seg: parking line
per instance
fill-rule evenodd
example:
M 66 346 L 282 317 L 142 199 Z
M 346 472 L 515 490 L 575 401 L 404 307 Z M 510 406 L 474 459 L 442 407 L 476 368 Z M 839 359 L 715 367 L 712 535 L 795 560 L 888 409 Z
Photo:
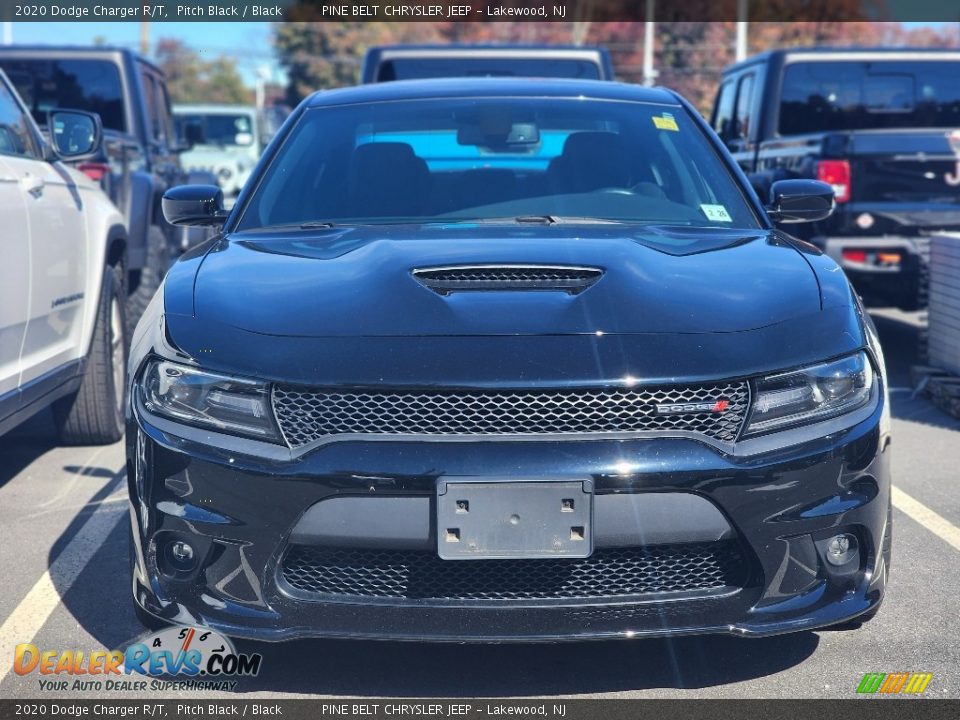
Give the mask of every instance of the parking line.
M 897 487 L 892 486 L 892 504 L 922 526 L 943 539 L 956 549 L 960 551 L 960 529 L 932 510 Z
M 101 502 L 94 512 L 0 627 L 0 675 L 1 683 L 13 666 L 12 659 L 16 644 L 29 642 L 36 636 L 68 590 L 121 519 L 126 516 L 125 505 Z M 114 483 L 121 486 L 125 476 L 121 475 Z M 54 585 L 53 577 L 58 579 Z
M 72 494 L 74 488 L 93 466 L 94 461 L 103 453 L 105 448 L 101 446 L 94 451 L 83 464 L 79 470 L 73 473 L 70 482 L 62 484 L 60 492 L 52 496 L 44 502 L 38 504 L 37 508 L 45 508 L 55 504 L 65 497 Z

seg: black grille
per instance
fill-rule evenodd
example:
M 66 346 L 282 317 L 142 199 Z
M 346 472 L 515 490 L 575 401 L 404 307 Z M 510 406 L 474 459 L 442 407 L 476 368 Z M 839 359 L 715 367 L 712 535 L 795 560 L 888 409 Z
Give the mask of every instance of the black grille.
M 425 269 L 413 271 L 413 276 L 425 286 L 441 294 L 447 294 L 458 291 L 555 290 L 575 294 L 587 288 L 599 279 L 603 273 L 602 269 L 558 266 L 469 266 Z
M 509 601 L 590 598 L 613 598 L 640 595 L 695 591 L 703 592 L 742 587 L 746 580 L 747 565 L 736 541 L 596 550 L 590 558 L 576 559 L 483 560 L 443 561 L 432 551 L 392 551 L 318 548 L 295 545 L 287 551 L 281 573 L 289 586 L 300 593 L 329 596 L 410 599 Z
M 289 445 L 295 448 L 338 435 L 453 435 L 462 436 L 658 432 L 666 435 L 679 431 L 694 433 L 726 443 L 734 442 L 745 417 L 749 401 L 748 385 L 743 381 L 695 386 L 612 390 L 453 392 L 379 392 L 372 390 L 330 391 L 277 384 L 272 392 L 276 417 Z M 728 403 L 720 413 L 701 407 L 690 413 L 674 407 L 668 415 L 658 411 L 656 406 L 700 404 L 711 406 L 721 399 Z

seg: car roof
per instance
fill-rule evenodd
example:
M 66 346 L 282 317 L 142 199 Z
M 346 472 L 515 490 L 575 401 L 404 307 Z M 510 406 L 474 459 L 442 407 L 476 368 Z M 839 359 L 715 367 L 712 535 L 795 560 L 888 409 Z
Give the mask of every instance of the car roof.
M 734 72 L 751 65 L 789 56 L 818 56 L 837 55 L 874 56 L 879 57 L 929 55 L 933 56 L 944 55 L 954 55 L 960 58 L 960 51 L 956 48 L 904 47 L 860 47 L 826 46 L 809 47 L 800 46 L 788 48 L 781 48 L 767 51 L 751 56 L 740 62 L 731 65 L 724 69 L 724 74 Z
M 530 78 L 511 77 L 507 78 L 450 78 L 419 80 L 405 80 L 370 84 L 334 90 L 320 90 L 305 100 L 306 107 L 353 104 L 399 100 L 483 97 L 580 97 L 594 99 L 657 103 L 676 106 L 680 104 L 675 94 L 666 88 L 651 88 L 609 81 Z
M 128 55 L 161 72 L 158 66 L 147 58 L 128 48 L 108 45 L 99 46 L 69 45 L 18 44 L 14 45 L 0 46 L 0 55 L 13 56 L 21 56 L 25 58 L 86 55 L 107 56 Z
M 238 104 L 201 104 L 177 103 L 172 105 L 172 110 L 174 113 L 183 112 L 215 114 L 221 113 L 226 114 L 234 114 L 239 113 L 256 114 L 256 107 L 252 105 Z
M 477 44 L 431 44 L 390 44 L 373 46 L 369 48 L 368 52 L 375 51 L 442 51 L 447 53 L 461 51 L 468 53 L 479 50 L 518 51 L 532 51 L 541 52 L 545 50 L 551 51 L 604 52 L 604 48 L 593 45 L 582 45 L 518 44 L 499 44 L 495 43 Z

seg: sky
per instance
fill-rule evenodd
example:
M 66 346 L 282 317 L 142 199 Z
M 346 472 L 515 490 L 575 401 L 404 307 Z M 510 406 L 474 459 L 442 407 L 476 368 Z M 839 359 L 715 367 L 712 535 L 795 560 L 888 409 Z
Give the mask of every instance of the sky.
M 271 80 L 281 80 L 281 74 L 273 55 L 270 41 L 271 23 L 239 22 L 208 23 L 196 22 L 163 22 L 150 24 L 151 44 L 164 37 L 175 37 L 210 59 L 224 54 L 235 59 L 239 71 L 248 85 L 253 86 L 258 67 L 266 67 L 272 75 Z M 134 48 L 139 48 L 140 22 L 80 22 L 70 23 L 48 22 L 38 23 L 12 22 L 12 39 L 15 44 L 66 44 L 89 45 L 99 36 L 104 38 L 106 44 Z

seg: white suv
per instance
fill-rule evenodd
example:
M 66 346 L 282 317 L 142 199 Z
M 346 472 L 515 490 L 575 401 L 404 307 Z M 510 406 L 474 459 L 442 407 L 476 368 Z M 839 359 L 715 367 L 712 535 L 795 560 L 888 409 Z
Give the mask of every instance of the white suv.
M 50 142 L 45 140 L 4 74 L 0 73 L 0 322 L 0 435 L 52 403 L 62 442 L 70 444 L 112 443 L 122 436 L 125 362 L 126 356 L 124 272 L 126 230 L 120 214 L 101 189 L 86 176 L 60 162 L 85 158 L 97 151 L 102 137 L 99 116 L 77 111 L 58 110 L 50 113 Z

